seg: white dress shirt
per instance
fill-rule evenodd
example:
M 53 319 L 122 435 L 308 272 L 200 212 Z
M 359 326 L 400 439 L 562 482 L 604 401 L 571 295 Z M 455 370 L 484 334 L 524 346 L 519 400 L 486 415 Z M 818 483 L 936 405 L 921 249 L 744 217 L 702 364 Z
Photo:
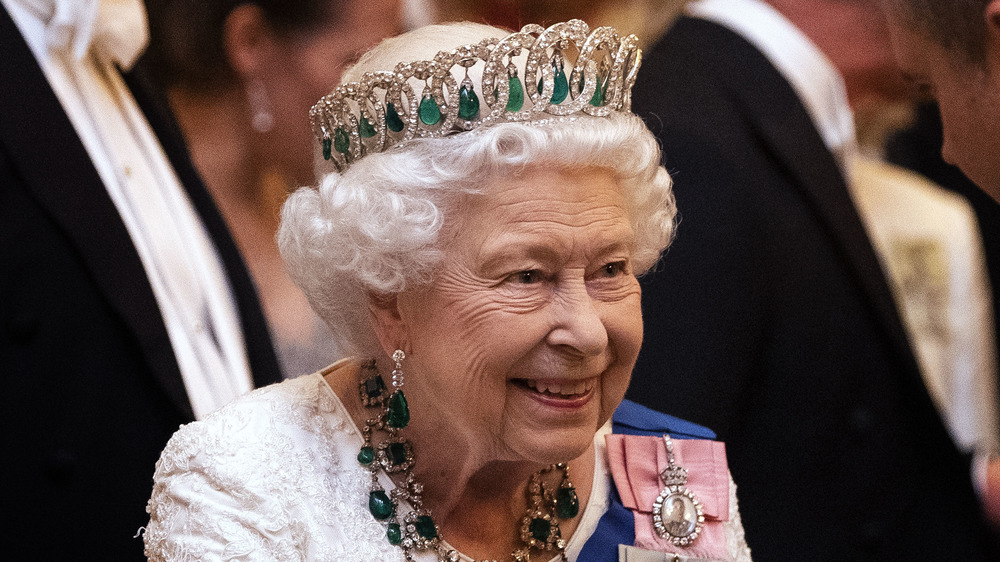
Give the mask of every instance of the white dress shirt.
M 141 260 L 156 299 L 162 317 L 196 418 L 202 417 L 252 388 L 252 380 L 236 307 L 219 256 L 156 137 L 116 68 L 130 68 L 147 43 L 145 11 L 141 0 L 0 0 L 17 24 L 86 149 L 124 223 Z
M 827 146 L 839 162 L 854 201 L 888 280 L 928 391 L 960 450 L 977 454 L 975 481 L 980 486 L 985 476 L 982 460 L 997 449 L 1000 436 L 997 415 L 997 356 L 992 315 L 992 298 L 976 216 L 966 200 L 921 177 L 886 163 L 863 157 L 857 148 L 854 124 L 843 78 L 828 57 L 782 14 L 762 0 L 697 0 L 687 5 L 688 14 L 718 23 L 741 35 L 763 53 L 795 90 Z

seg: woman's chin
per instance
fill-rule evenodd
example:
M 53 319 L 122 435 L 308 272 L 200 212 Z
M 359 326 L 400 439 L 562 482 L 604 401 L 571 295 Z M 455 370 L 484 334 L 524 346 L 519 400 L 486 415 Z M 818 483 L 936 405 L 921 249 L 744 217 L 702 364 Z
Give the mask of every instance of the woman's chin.
M 578 436 L 552 436 L 552 439 L 545 442 L 539 442 L 531 443 L 531 450 L 524 451 L 525 457 L 540 465 L 547 465 L 573 461 L 588 451 L 594 440 L 592 431 L 582 438 Z
M 573 426 L 553 427 L 528 422 L 515 429 L 507 435 L 509 447 L 517 451 L 519 457 L 538 464 L 550 464 L 570 461 L 585 453 L 594 442 L 595 430 L 598 426 L 598 420 L 593 417 L 585 423 Z

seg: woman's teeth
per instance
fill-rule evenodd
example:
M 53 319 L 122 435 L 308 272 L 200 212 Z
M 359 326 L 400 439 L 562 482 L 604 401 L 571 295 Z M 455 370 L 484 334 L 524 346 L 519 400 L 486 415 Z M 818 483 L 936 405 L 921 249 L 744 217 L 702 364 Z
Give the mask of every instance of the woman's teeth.
M 530 388 L 538 392 L 566 396 L 572 396 L 586 393 L 594 387 L 594 379 L 557 381 L 555 380 L 537 380 L 525 379 L 525 384 Z

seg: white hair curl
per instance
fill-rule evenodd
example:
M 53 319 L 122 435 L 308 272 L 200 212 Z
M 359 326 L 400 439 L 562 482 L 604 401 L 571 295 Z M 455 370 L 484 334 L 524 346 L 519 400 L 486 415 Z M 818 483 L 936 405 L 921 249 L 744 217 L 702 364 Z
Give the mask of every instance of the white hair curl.
M 637 273 L 649 271 L 673 237 L 676 209 L 669 176 L 661 164 L 658 143 L 639 118 L 634 115 L 615 113 L 607 117 L 579 116 L 570 120 L 539 125 L 504 123 L 442 138 L 417 139 L 383 152 L 369 155 L 355 162 L 342 173 L 328 172 L 321 178 L 318 188 L 301 188 L 289 197 L 283 209 L 278 244 L 289 273 L 330 328 L 347 353 L 375 357 L 380 351 L 369 310 L 371 293 L 391 294 L 432 281 L 443 254 L 442 229 L 460 222 L 462 203 L 469 196 L 490 192 L 490 179 L 514 175 L 529 167 L 542 166 L 552 169 L 602 168 L 611 172 L 625 195 L 636 238 L 634 268 Z M 386 68 L 386 49 L 394 50 L 394 61 L 409 60 L 401 46 L 422 44 L 413 34 L 437 39 L 435 45 L 423 45 L 425 58 L 461 42 L 472 43 L 490 34 L 503 35 L 502 30 L 476 24 L 454 24 L 421 29 L 386 41 L 361 59 L 357 66 L 344 74 L 347 81 L 365 71 Z

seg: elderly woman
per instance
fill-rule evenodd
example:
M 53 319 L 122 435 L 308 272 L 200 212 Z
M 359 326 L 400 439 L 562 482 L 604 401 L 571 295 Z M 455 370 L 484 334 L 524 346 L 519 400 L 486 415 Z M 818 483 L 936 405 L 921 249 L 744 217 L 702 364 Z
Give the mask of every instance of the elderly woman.
M 574 20 L 545 29 L 530 25 L 514 34 L 475 24 L 427 27 L 383 42 L 343 76 L 344 84 L 314 107 L 312 117 L 327 172 L 317 189 L 301 188 L 285 205 L 279 242 L 291 274 L 352 355 L 321 372 L 257 391 L 178 431 L 158 462 L 145 542 L 150 559 L 467 560 L 749 560 L 723 447 L 707 429 L 622 401 L 642 338 L 639 275 L 652 267 L 672 236 L 675 208 L 656 142 L 629 108 L 629 91 L 640 60 L 634 38 Z

